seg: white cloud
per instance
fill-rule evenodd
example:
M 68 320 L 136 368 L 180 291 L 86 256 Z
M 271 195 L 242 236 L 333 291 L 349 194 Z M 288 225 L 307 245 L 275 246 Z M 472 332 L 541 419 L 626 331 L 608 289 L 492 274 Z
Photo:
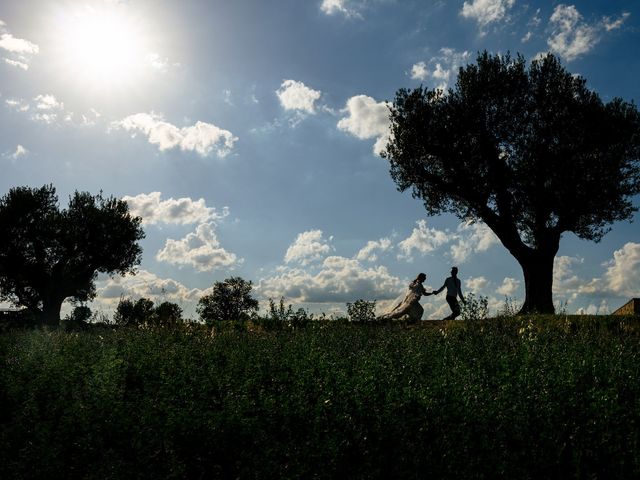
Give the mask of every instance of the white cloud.
M 322 12 L 328 15 L 341 14 L 348 18 L 360 18 L 360 14 L 358 12 L 355 7 L 350 6 L 350 2 L 347 0 L 322 0 L 320 7 Z
M 19 60 L 15 60 L 7 58 L 4 58 L 5 63 L 22 69 L 26 71 L 27 70 L 29 69 L 29 65 L 26 63 Z
M 276 92 L 282 107 L 286 110 L 294 110 L 304 112 L 311 114 L 315 114 L 315 103 L 321 96 L 321 92 L 308 87 L 302 82 L 289 79 L 283 81 L 280 87 Z
M 320 230 L 311 230 L 300 233 L 288 248 L 284 258 L 285 263 L 296 262 L 304 266 L 310 263 L 321 259 L 330 253 L 333 249 L 328 242 L 332 240 L 331 236 L 328 241 L 323 238 L 323 232 Z
M 49 94 L 42 94 L 35 97 L 34 100 L 36 103 L 36 109 L 46 111 L 53 110 L 61 110 L 64 108 L 64 104 L 56 99 L 55 95 Z
M 14 161 L 21 157 L 22 157 L 28 154 L 28 150 L 24 147 L 22 145 L 18 144 L 14 152 L 10 154 L 6 155 L 6 156 Z
M 149 143 L 156 145 L 162 151 L 178 148 L 184 151 L 193 151 L 204 157 L 209 155 L 214 150 L 219 157 L 224 157 L 230 153 L 238 139 L 230 131 L 222 129 L 212 124 L 200 121 L 191 126 L 181 128 L 165 121 L 162 115 L 157 114 L 153 113 L 138 113 L 129 116 L 120 121 L 113 122 L 112 126 L 134 132 L 141 132 L 147 136 Z
M 13 37 L 14 36 L 8 33 L 3 33 L 0 37 L 0 48 L 12 53 L 19 54 L 37 54 L 39 51 L 39 46 L 27 40 Z
M 398 257 L 407 259 L 409 261 L 413 261 L 412 257 L 414 250 L 423 255 L 433 251 L 442 245 L 450 241 L 451 237 L 449 232 L 428 228 L 425 220 L 420 220 L 416 222 L 418 228 L 414 228 L 410 236 L 398 243 L 398 247 L 401 253 Z
M 620 249 L 615 251 L 613 255 L 613 259 L 605 264 L 607 268 L 604 277 L 604 284 L 611 294 L 620 297 L 640 297 L 640 243 L 628 242 Z
M 550 19 L 550 24 L 552 28 L 552 35 L 547 39 L 547 43 L 551 50 L 564 58 L 568 61 L 570 61 L 590 51 L 598 41 L 598 29 L 596 26 L 587 24 L 582 21 L 582 16 L 573 5 L 569 6 L 561 4 L 556 7 Z
M 138 216 L 142 217 L 143 224 L 157 224 L 161 223 L 172 224 L 180 224 L 184 225 L 188 224 L 203 223 L 220 220 L 229 215 L 228 207 L 224 207 L 221 213 L 217 212 L 215 208 L 211 207 L 207 207 L 204 199 L 193 200 L 189 197 L 185 197 L 176 199 L 172 198 L 161 200 L 161 192 L 152 192 L 148 194 L 141 193 L 135 196 L 126 196 L 121 199 L 127 202 L 132 215 Z
M 196 288 L 190 289 L 174 279 L 160 277 L 146 270 L 139 270 L 136 275 L 118 276 L 110 277 L 106 275 L 100 275 L 96 283 L 97 301 L 104 306 L 114 307 L 119 301 L 121 297 L 148 298 L 153 301 L 196 302 L 205 292 Z
M 528 42 L 531 38 L 532 37 L 532 33 L 533 32 L 529 31 L 521 38 L 521 42 L 524 43 Z
M 164 73 L 168 71 L 169 65 L 169 59 L 166 57 L 161 57 L 159 53 L 154 52 L 150 53 L 146 56 L 146 64 L 158 71 Z
M 614 20 L 610 17 L 604 17 L 603 22 L 605 30 L 608 31 L 614 30 L 620 28 L 626 20 L 630 15 L 630 12 L 624 12 L 620 17 Z
M 35 112 L 30 116 L 33 120 L 49 124 L 54 123 L 58 118 L 58 116 L 64 112 L 64 104 L 51 94 L 42 94 L 37 96 L 33 99 L 35 103 Z M 28 107 L 25 109 L 21 109 L 21 111 L 25 111 L 29 109 Z
M 518 290 L 520 286 L 520 281 L 514 278 L 510 277 L 505 277 L 502 282 L 501 286 L 496 289 L 496 293 L 510 298 L 513 297 Z
M 351 302 L 361 298 L 369 300 L 378 299 L 393 299 L 406 287 L 397 277 L 392 276 L 384 266 L 365 268 L 357 260 L 338 256 L 330 256 L 325 259 L 316 274 L 297 268 L 281 267 L 278 273 L 273 276 L 261 279 L 258 284 L 257 289 L 263 298 L 277 298 L 284 296 L 294 301 L 312 303 Z
M 411 71 L 411 79 L 426 80 L 428 73 L 427 67 L 425 62 L 421 61 L 413 65 Z
M 357 95 L 347 100 L 346 107 L 341 111 L 349 115 L 339 120 L 337 126 L 339 129 L 349 133 L 360 139 L 368 139 L 377 138 L 373 148 L 373 152 L 378 155 L 383 151 L 390 137 L 390 129 L 389 110 L 386 102 L 376 102 L 373 98 L 363 95 Z
M 486 277 L 482 276 L 477 277 L 472 277 L 466 280 L 465 281 L 465 288 L 475 294 L 478 294 L 484 290 L 488 286 L 489 282 Z
M 464 17 L 474 19 L 481 28 L 486 26 L 491 23 L 503 20 L 506 16 L 508 11 L 515 4 L 515 0 L 474 0 L 470 2 L 465 1 L 460 14 Z
M 20 112 L 25 112 L 29 110 L 30 109 L 30 105 L 23 100 L 21 99 L 6 99 L 5 101 L 6 105 Z
M 451 246 L 451 255 L 453 260 L 457 263 L 463 263 L 473 253 L 485 251 L 494 245 L 499 243 L 499 239 L 495 235 L 491 229 L 483 223 L 478 222 L 472 223 L 463 223 L 458 226 L 457 243 Z
M 440 48 L 439 54 L 433 57 L 426 62 L 422 61 L 412 65 L 411 78 L 424 81 L 430 78 L 434 80 L 435 87 L 444 90 L 448 88 L 450 80 L 457 75 L 459 68 L 467 64 L 471 56 L 470 52 L 466 51 L 459 52 L 451 48 Z
M 391 249 L 392 246 L 390 238 L 382 238 L 377 241 L 368 241 L 366 245 L 358 252 L 355 258 L 359 261 L 366 261 L 373 262 L 377 261 L 378 257 L 376 253 L 377 251 L 381 252 L 385 252 Z
M 157 252 L 156 260 L 175 265 L 190 265 L 200 271 L 211 271 L 217 268 L 232 268 L 242 263 L 244 259 L 239 259 L 236 255 L 227 251 L 221 247 L 216 235 L 214 222 L 198 224 L 195 232 L 190 233 L 180 240 L 167 239 L 164 248 Z

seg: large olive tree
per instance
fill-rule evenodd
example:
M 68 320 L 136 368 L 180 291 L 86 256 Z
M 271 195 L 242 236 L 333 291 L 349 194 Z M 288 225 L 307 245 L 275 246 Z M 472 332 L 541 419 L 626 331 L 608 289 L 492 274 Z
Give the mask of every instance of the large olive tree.
M 108 198 L 77 191 L 71 196 L 67 209 L 60 209 L 55 188 L 49 184 L 40 188 L 16 187 L 0 199 L 0 298 L 25 307 L 41 318 L 45 324 L 56 325 L 60 322 L 61 305 L 68 297 L 81 302 L 95 297 L 95 280 L 98 273 L 121 274 L 134 273 L 134 267 L 140 263 L 142 250 L 137 242 L 144 237 L 140 218 L 131 216 L 126 202 L 112 197 Z
M 630 219 L 635 211 L 631 198 L 640 192 L 640 118 L 635 105 L 616 98 L 605 104 L 594 91 L 587 88 L 585 79 L 567 72 L 556 57 L 550 54 L 528 65 L 523 58 L 484 53 L 477 56 L 477 62 L 461 68 L 455 86 L 445 92 L 421 87 L 411 90 L 402 89 L 397 92 L 390 114 L 392 136 L 383 155 L 390 161 L 390 173 L 400 190 L 412 189 L 414 197 L 421 198 L 429 215 L 451 212 L 460 218 L 481 220 L 489 226 L 523 269 L 526 293 L 522 312 L 553 312 L 552 285 L 554 260 L 563 232 L 571 232 L 583 239 L 599 241 L 613 222 Z

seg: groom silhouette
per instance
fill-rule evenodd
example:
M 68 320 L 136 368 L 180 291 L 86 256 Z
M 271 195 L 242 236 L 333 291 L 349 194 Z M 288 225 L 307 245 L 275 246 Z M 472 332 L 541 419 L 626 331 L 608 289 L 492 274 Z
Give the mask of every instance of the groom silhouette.
M 432 292 L 435 296 L 447 288 L 446 300 L 452 311 L 452 313 L 442 320 L 453 320 L 461 313 L 459 304 L 457 299 L 458 295 L 464 304 L 466 301 L 462 295 L 460 279 L 457 278 L 458 268 L 456 267 L 452 267 L 451 272 L 451 276 L 447 278 L 441 288 Z

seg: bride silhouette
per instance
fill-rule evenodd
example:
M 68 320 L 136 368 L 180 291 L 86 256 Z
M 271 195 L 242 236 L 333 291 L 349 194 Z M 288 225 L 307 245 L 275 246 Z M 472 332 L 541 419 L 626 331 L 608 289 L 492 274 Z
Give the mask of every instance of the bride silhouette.
M 422 317 L 424 310 L 419 301 L 422 295 L 428 296 L 433 294 L 424 289 L 423 283 L 426 279 L 426 274 L 420 273 L 409 285 L 408 290 L 400 303 L 392 305 L 392 308 L 387 312 L 379 317 L 381 319 L 398 319 L 408 315 L 409 322 L 418 322 Z

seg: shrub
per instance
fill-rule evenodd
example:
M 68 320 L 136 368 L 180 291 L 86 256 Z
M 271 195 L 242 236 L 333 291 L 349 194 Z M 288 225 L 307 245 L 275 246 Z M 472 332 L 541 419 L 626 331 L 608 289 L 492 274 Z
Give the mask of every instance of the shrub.
M 468 293 L 465 297 L 466 302 L 462 304 L 461 311 L 461 320 L 483 320 L 487 318 L 488 314 L 488 298 L 481 295 L 477 297 L 472 293 Z
M 347 303 L 347 312 L 350 322 L 362 322 L 369 321 L 375 319 L 375 314 L 376 300 L 372 301 L 368 301 L 360 299 L 352 303 Z

